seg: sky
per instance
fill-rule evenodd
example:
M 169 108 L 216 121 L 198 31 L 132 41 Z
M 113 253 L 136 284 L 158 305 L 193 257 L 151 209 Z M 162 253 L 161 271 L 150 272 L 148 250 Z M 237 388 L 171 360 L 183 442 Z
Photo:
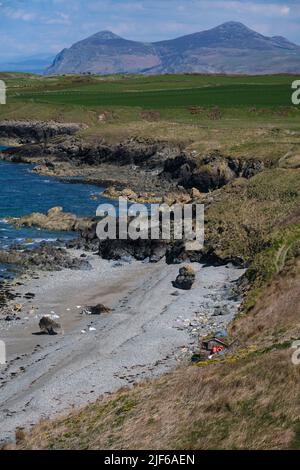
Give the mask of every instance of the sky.
M 108 30 L 128 39 L 146 42 L 152 42 L 176 37 L 210 28 L 227 21 L 239 21 L 261 33 L 269 36 L 278 35 L 283 36 L 300 45 L 300 0 L 279 1 L 275 0 L 0 0 L 0 62 L 39 55 L 53 56 L 64 48 L 99 31 Z

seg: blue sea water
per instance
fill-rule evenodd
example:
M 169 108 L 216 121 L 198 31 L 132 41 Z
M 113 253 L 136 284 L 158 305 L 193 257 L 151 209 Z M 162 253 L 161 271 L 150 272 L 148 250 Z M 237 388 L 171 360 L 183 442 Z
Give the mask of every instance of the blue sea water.
M 58 232 L 47 231 L 34 228 L 25 228 L 17 229 L 13 226 L 5 222 L 5 217 L 18 217 L 35 212 L 41 212 L 45 213 L 49 209 L 56 206 L 62 206 L 65 211 L 74 213 L 79 216 L 94 216 L 98 205 L 102 202 L 107 202 L 106 198 L 101 197 L 96 200 L 92 200 L 91 196 L 102 192 L 104 189 L 97 186 L 79 183 L 70 183 L 54 178 L 41 176 L 31 172 L 33 165 L 23 164 L 19 164 L 0 161 L 0 249 L 6 249 L 14 243 L 19 243 L 25 246 L 32 246 L 44 240 L 54 241 L 58 238 L 74 238 L 74 233 Z M 6 277 L 9 273 L 7 266 L 0 265 L 0 277 Z M 0 150 L 4 148 L 0 146 Z

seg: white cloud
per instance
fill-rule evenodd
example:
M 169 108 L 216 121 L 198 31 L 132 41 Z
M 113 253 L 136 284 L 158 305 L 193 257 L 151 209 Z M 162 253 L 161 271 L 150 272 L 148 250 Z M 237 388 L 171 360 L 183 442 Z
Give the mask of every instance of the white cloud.
M 6 16 L 11 19 L 15 20 L 30 21 L 34 20 L 36 18 L 36 14 L 32 12 L 29 12 L 25 10 L 19 9 L 14 10 L 10 8 L 5 8 L 4 11 L 5 16 Z
M 45 24 L 52 25 L 67 25 L 71 24 L 71 20 L 69 15 L 64 13 L 57 13 L 55 17 L 51 18 L 47 18 L 43 19 L 43 21 Z
M 286 6 L 283 6 L 281 9 L 281 11 L 282 15 L 286 16 L 289 15 L 291 10 L 290 7 Z

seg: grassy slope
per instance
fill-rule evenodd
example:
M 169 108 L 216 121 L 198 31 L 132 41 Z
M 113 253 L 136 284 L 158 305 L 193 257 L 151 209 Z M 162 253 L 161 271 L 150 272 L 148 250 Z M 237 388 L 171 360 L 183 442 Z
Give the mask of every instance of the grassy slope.
M 206 238 L 220 258 L 237 257 L 248 263 L 248 283 L 243 311 L 231 328 L 231 334 L 242 338 L 243 349 L 255 345 L 258 351 L 247 350 L 227 359 L 224 364 L 183 368 L 156 381 L 137 386 L 131 391 L 125 391 L 60 420 L 40 425 L 21 443 L 21 447 L 104 448 L 254 448 L 300 447 L 299 402 L 299 371 L 291 362 L 290 340 L 300 337 L 299 319 L 300 235 L 300 111 L 289 103 L 292 76 L 263 77 L 182 76 L 162 77 L 76 77 L 44 78 L 25 76 L 5 77 L 9 87 L 9 105 L 0 107 L 0 118 L 37 119 L 86 122 L 91 127 L 82 133 L 82 139 L 115 141 L 133 137 L 154 138 L 183 144 L 187 152 L 199 158 L 216 149 L 226 156 L 263 160 L 267 168 L 250 180 L 239 179 L 217 192 L 215 200 L 207 212 Z M 106 112 L 106 122 L 100 122 L 98 116 Z M 249 103 L 248 94 L 251 89 L 253 102 Z M 150 102 L 155 104 L 156 109 L 147 109 Z M 95 101 L 102 99 L 107 101 L 97 106 Z M 177 96 L 188 98 L 182 103 Z M 93 99 L 87 107 L 87 96 Z M 190 99 L 197 108 L 192 111 Z
M 300 290 L 299 286 L 300 258 L 273 280 L 251 313 L 235 321 L 232 327 L 232 337 L 239 335 L 243 348 L 222 362 L 209 365 L 182 367 L 158 380 L 151 381 L 119 392 L 107 399 L 101 400 L 69 415 L 51 422 L 42 422 L 18 442 L 18 448 L 61 449 L 250 449 L 271 449 L 300 448 L 300 400 L 299 369 L 291 361 L 293 338 L 299 338 Z

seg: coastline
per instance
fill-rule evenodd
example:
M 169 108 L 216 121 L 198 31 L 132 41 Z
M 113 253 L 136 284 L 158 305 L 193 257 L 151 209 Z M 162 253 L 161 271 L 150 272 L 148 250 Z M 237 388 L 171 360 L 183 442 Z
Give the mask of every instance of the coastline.
M 196 282 L 191 291 L 178 290 L 172 285 L 182 264 L 167 265 L 164 258 L 156 263 L 142 262 L 133 260 L 107 261 L 89 252 L 67 249 L 70 256 L 80 259 L 81 255 L 92 266 L 90 270 L 75 270 L 66 269 L 50 272 L 31 269 L 13 284 L 12 294 L 17 296 L 8 303 L 8 308 L 17 303 L 21 304 L 20 320 L 7 322 L 2 318 L 0 326 L 1 337 L 7 345 L 7 363 L 0 371 L 0 386 L 2 401 L 0 408 L 0 418 L 5 423 L 0 434 L 0 442 L 13 442 L 16 428 L 28 428 L 44 418 L 52 418 L 75 407 L 86 405 L 102 396 L 172 370 L 179 364 L 190 361 L 191 355 L 198 350 L 200 337 L 226 328 L 237 312 L 241 302 L 233 291 L 236 281 L 246 271 L 229 264 L 215 267 L 192 262 L 196 275 Z M 89 173 L 93 174 L 93 184 L 102 174 L 112 175 L 118 167 L 116 186 L 121 188 L 132 181 L 131 163 L 123 167 L 110 163 L 99 166 L 96 175 L 94 169 L 84 166 L 79 168 L 77 175 L 89 182 Z M 149 189 L 163 196 L 173 185 L 165 185 L 166 180 L 161 180 L 155 172 L 140 167 L 136 176 L 138 190 L 143 180 L 141 174 L 149 176 Z M 48 314 L 61 324 L 62 332 L 55 336 L 40 335 L 38 325 L 40 318 Z M 110 313 L 97 316 L 87 316 L 79 314 L 84 307 L 100 303 L 113 309 Z M 74 175 L 74 167 L 70 175 L 64 164 L 61 169 L 55 164 L 55 171 L 50 170 L 47 175 L 62 179 Z M 43 159 L 27 158 L 10 161 L 42 164 Z M 37 173 L 44 174 L 45 165 L 35 167 Z M 24 298 L 28 293 L 33 294 L 32 298 Z
M 192 264 L 198 276 L 192 291 L 183 291 L 173 287 L 172 283 L 178 272 L 179 265 L 167 265 L 164 260 L 153 264 L 134 261 L 130 263 L 106 261 L 94 255 L 89 255 L 88 259 L 92 265 L 91 271 L 75 271 L 64 270 L 52 273 L 39 273 L 16 288 L 21 297 L 27 292 L 35 293 L 35 298 L 23 301 L 21 320 L 9 323 L 0 333 L 7 344 L 8 363 L 1 371 L 1 392 L 2 400 L 0 412 L 2 426 L 0 442 L 13 441 L 16 427 L 29 427 L 43 418 L 55 416 L 75 406 L 81 406 L 125 386 L 131 386 L 141 380 L 158 376 L 174 368 L 179 362 L 188 360 L 198 344 L 198 335 L 226 327 L 237 311 L 240 301 L 230 300 L 235 280 L 245 272 L 230 265 L 214 267 Z M 37 335 L 39 317 L 52 312 L 58 316 L 64 333 L 55 336 Z M 110 313 L 90 316 L 80 315 L 81 307 L 101 303 L 113 309 Z M 215 308 L 223 304 L 229 305 L 229 313 L 223 317 L 214 315 Z M 27 312 L 36 307 L 32 314 Z

